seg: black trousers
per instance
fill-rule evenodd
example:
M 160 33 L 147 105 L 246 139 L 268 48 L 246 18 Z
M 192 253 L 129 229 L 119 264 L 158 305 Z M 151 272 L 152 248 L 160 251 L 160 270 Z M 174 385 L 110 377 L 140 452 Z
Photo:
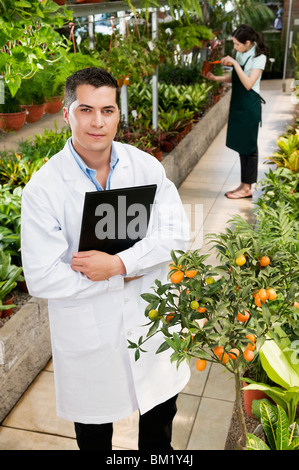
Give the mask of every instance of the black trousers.
M 252 184 L 257 182 L 258 168 L 258 152 L 257 150 L 254 154 L 250 155 L 241 155 L 240 153 L 241 175 L 241 182 L 244 183 L 248 184 Z
M 139 416 L 139 426 L 138 449 L 144 451 L 148 451 L 153 450 L 158 451 L 171 451 L 172 423 L 177 410 L 176 403 L 177 395 L 165 402 L 158 405 L 146 413 Z M 75 429 L 77 442 L 80 450 L 101 450 L 112 451 L 112 445 L 113 423 L 99 424 L 89 424 L 75 423 Z

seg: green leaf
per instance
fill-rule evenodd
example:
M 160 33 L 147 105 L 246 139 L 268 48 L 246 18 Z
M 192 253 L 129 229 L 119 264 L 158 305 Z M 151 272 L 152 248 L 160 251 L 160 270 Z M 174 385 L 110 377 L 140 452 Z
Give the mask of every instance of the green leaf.
M 261 362 L 263 367 L 270 379 L 279 385 L 287 389 L 295 386 L 299 386 L 299 376 L 292 366 L 288 360 L 286 356 L 274 340 L 266 340 L 263 345 L 260 349 L 259 354 Z
M 148 293 L 143 293 L 145 294 L 141 294 L 142 299 L 149 303 L 152 302 L 159 301 L 159 297 L 154 294 Z
M 286 414 L 284 410 L 278 405 L 277 407 L 278 413 L 278 419 L 276 425 L 276 449 L 279 450 L 287 450 L 288 446 L 289 436 L 289 422 Z
M 263 440 L 254 435 L 250 433 L 248 433 L 247 436 L 247 449 L 250 450 L 271 450 Z
M 159 347 L 156 352 L 156 354 L 158 354 L 165 351 L 166 350 L 170 348 L 169 343 L 168 345 L 167 341 L 166 341 L 162 343 Z
M 277 407 L 269 404 L 262 401 L 260 406 L 261 416 L 261 423 L 262 425 L 271 449 L 273 450 L 277 448 L 276 445 L 276 431 L 277 411 Z
M 138 348 L 135 352 L 135 361 L 137 361 L 140 357 L 140 352 Z
M 31 8 L 32 4 L 31 6 L 31 3 L 25 0 L 19 0 L 17 3 L 17 5 L 18 7 Z

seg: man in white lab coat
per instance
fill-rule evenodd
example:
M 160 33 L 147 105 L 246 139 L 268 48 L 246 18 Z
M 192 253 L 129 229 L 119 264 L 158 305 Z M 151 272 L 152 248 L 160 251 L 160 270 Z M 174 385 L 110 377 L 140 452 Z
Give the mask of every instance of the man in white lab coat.
M 166 177 L 163 166 L 154 158 L 132 146 L 114 142 L 120 115 L 118 103 L 119 93 L 116 80 L 104 70 L 89 68 L 77 72 L 66 80 L 64 118 L 71 128 L 72 135 L 62 151 L 52 157 L 31 179 L 24 190 L 22 204 L 22 255 L 24 272 L 30 294 L 48 300 L 58 416 L 74 422 L 79 449 L 88 450 L 111 450 L 113 422 L 120 420 L 139 410 L 139 450 L 171 450 L 171 428 L 176 409 L 176 397 L 189 380 L 190 373 L 187 364 L 182 364 L 178 369 L 170 361 L 170 351 L 154 354 L 163 339 L 159 334 L 148 341 L 140 359 L 135 362 L 134 351 L 128 348 L 128 339 L 134 342 L 147 333 L 144 311 L 146 305 L 139 294 L 150 292 L 156 278 L 166 282 L 171 249 L 185 249 L 189 237 L 188 223 L 175 186 Z M 151 216 L 152 220 L 147 235 L 132 247 L 114 255 L 98 251 L 78 252 L 83 203 L 86 192 L 145 185 L 156 184 L 157 190 Z

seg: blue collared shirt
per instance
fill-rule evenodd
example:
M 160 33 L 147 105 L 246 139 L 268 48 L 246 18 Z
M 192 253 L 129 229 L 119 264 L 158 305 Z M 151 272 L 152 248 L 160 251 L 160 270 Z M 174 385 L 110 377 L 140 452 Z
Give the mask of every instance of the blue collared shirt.
M 93 182 L 95 186 L 97 191 L 101 191 L 104 189 L 98 181 L 96 177 L 96 170 L 89 168 L 82 159 L 73 147 L 72 140 L 71 136 L 68 140 L 68 144 L 72 155 L 79 166 L 86 176 Z M 112 141 L 111 157 L 110 162 L 110 169 L 105 190 L 110 189 L 110 183 L 112 174 L 119 160 Z

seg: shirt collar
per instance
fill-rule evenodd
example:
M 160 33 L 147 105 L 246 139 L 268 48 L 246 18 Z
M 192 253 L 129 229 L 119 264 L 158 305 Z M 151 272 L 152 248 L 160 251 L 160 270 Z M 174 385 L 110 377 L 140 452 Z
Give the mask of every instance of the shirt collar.
M 96 178 L 96 170 L 89 168 L 74 148 L 71 136 L 68 140 L 68 144 L 71 154 L 83 172 L 95 185 L 97 190 L 104 190 Z M 111 153 L 110 164 L 110 170 L 107 181 L 106 189 L 110 189 L 110 182 L 111 176 L 119 160 L 115 146 L 112 141 Z
M 242 54 L 242 58 L 247 59 L 248 57 L 255 56 L 256 52 L 256 46 L 254 43 L 253 47 L 246 52 Z

